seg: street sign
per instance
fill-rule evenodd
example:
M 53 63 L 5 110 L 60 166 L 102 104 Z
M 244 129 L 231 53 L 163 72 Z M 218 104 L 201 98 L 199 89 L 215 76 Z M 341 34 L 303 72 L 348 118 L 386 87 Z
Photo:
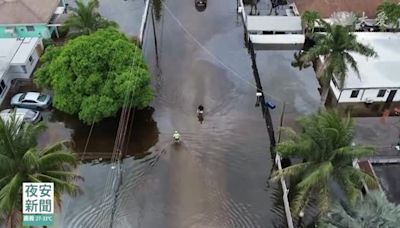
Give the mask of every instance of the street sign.
M 48 226 L 53 224 L 54 220 L 54 183 L 46 182 L 40 182 L 42 183 L 34 182 L 24 182 L 23 185 L 23 198 L 22 196 L 23 204 L 23 226 Z

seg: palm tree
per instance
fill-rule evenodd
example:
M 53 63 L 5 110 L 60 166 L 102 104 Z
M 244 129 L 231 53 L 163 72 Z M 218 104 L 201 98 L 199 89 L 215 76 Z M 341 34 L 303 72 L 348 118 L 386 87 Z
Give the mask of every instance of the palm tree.
M 293 66 L 291 67 L 299 68 L 299 70 L 305 69 L 311 66 L 313 64 L 306 62 L 308 63 L 304 63 L 302 57 L 302 56 L 304 53 L 304 51 L 300 50 L 299 52 L 295 52 L 294 55 L 294 61 L 292 61 L 291 65 Z
M 5 123 L 0 117 L 0 218 L 5 219 L 8 226 L 13 228 L 19 224 L 21 215 L 22 199 L 22 182 L 54 182 L 54 192 L 56 201 L 59 206 L 61 194 L 66 193 L 73 195 L 77 193 L 79 189 L 74 183 L 74 179 L 78 177 L 75 173 L 71 172 L 77 163 L 77 157 L 67 148 L 66 142 L 59 142 L 43 149 L 38 148 L 36 143 L 37 137 L 46 127 L 41 124 L 36 125 L 24 124 L 14 117 Z
M 391 1 L 385 1 L 380 5 L 378 6 L 377 11 L 378 24 L 379 24 L 382 30 L 386 30 L 386 27 L 391 27 L 397 29 L 395 30 L 399 29 L 400 23 L 399 25 L 400 13 L 400 6 L 397 2 Z
M 301 118 L 300 123 L 303 129 L 302 134 L 296 134 L 292 129 L 286 129 L 288 140 L 278 144 L 276 150 L 282 157 L 297 157 L 303 160 L 303 162 L 289 166 L 280 172 L 275 172 L 273 179 L 275 180 L 281 177 L 293 177 L 293 179 L 299 180 L 295 187 L 294 199 L 292 203 L 294 213 L 298 214 L 311 200 L 315 199 L 322 214 L 326 212 L 330 204 L 331 191 L 330 187 L 332 183 L 339 185 L 352 203 L 358 196 L 363 180 L 369 185 L 373 186 L 377 183 L 374 178 L 360 170 L 353 167 L 352 163 L 354 159 L 370 155 L 374 152 L 373 148 L 366 146 L 355 146 L 351 145 L 353 138 L 353 128 L 352 121 L 349 117 L 342 119 L 337 112 L 322 112 L 302 119 Z
M 342 89 L 344 84 L 345 78 L 350 66 L 355 73 L 359 75 L 357 63 L 350 53 L 357 53 L 369 57 L 376 57 L 377 55 L 375 51 L 370 47 L 358 42 L 355 35 L 351 31 L 350 26 L 332 25 L 323 22 L 325 26 L 326 32 L 325 34 L 314 34 L 313 38 L 316 44 L 308 50 L 301 56 L 301 60 L 304 64 L 313 63 L 316 70 L 316 75 L 321 87 L 321 93 L 320 110 L 324 110 L 326 101 L 329 91 L 329 84 L 333 77 L 338 81 L 339 89 Z M 324 60 L 321 65 L 320 56 Z
M 64 23 L 65 27 L 71 31 L 73 35 L 86 35 L 94 33 L 97 30 L 101 28 L 112 27 L 118 27 L 117 23 L 113 21 L 108 20 L 102 17 L 97 11 L 99 4 L 98 0 L 89 0 L 86 6 L 82 0 L 76 0 L 76 8 L 73 7 L 69 9 L 73 12 Z
M 315 25 L 316 24 L 321 24 L 322 19 L 320 15 L 317 11 L 306 11 L 302 14 L 301 19 L 301 20 L 303 24 L 306 28 L 306 32 L 311 34 L 314 33 Z
M 362 200 L 358 200 L 356 204 L 352 207 L 344 202 L 340 204 L 336 203 L 333 208 L 329 211 L 328 215 L 322 219 L 318 227 L 327 228 L 346 228 L 350 227 L 355 228 L 374 228 L 378 227 L 391 228 L 395 228 L 399 227 L 400 221 L 400 206 L 389 202 L 383 192 L 369 192 Z

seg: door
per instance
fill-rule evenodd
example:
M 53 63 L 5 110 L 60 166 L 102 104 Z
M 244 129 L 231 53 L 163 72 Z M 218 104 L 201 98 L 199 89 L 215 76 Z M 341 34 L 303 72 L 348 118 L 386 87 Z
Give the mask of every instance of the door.
M 386 101 L 386 103 L 391 103 L 393 100 L 396 94 L 397 90 L 391 90 Z
M 384 111 L 385 110 L 389 109 L 394 98 L 396 94 L 397 90 L 390 90 L 390 92 L 387 98 L 385 105 L 383 107 Z

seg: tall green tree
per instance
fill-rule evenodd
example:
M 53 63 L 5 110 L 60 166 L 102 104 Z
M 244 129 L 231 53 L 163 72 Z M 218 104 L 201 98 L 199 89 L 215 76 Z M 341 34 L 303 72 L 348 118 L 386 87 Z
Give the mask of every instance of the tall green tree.
M 66 193 L 73 195 L 79 190 L 74 180 L 78 177 L 73 171 L 77 163 L 77 157 L 68 148 L 66 142 L 59 142 L 47 147 L 43 149 L 37 147 L 37 137 L 46 127 L 41 124 L 37 125 L 25 124 L 17 120 L 15 116 L 5 123 L 0 117 L 0 218 L 4 219 L 8 227 L 18 227 L 21 219 L 22 203 L 22 182 L 54 182 L 54 187 L 55 199 L 59 202 L 61 194 Z
M 375 228 L 379 227 L 384 228 L 395 228 L 399 227 L 400 221 L 400 206 L 393 203 L 389 202 L 383 192 L 369 192 L 363 199 L 359 199 L 354 206 L 349 205 L 345 202 L 334 204 L 333 208 L 329 212 L 321 221 L 318 227 L 325 228 Z
M 73 12 L 72 13 L 65 22 L 64 25 L 70 32 L 70 35 L 74 36 L 91 34 L 95 32 L 99 29 L 109 27 L 118 27 L 117 23 L 113 21 L 103 18 L 97 10 L 99 6 L 98 0 L 89 0 L 86 5 L 83 0 L 75 0 L 76 6 L 69 9 Z
M 282 172 L 274 172 L 274 179 L 282 177 L 292 177 L 300 182 L 295 183 L 295 195 L 294 199 L 291 203 L 293 212 L 297 214 L 313 199 L 318 203 L 320 211 L 324 213 L 328 210 L 331 200 L 331 183 L 337 183 L 347 195 L 351 202 L 355 202 L 356 199 L 362 186 L 362 179 L 372 186 L 376 183 L 374 178 L 360 170 L 352 166 L 353 159 L 359 158 L 373 154 L 374 149 L 368 146 L 352 145 L 353 135 L 353 126 L 351 118 L 342 119 L 337 112 L 323 112 L 310 116 L 306 117 L 300 120 L 303 130 L 300 134 L 296 134 L 293 130 L 287 129 L 287 140 L 278 144 L 276 150 L 282 157 L 294 158 L 301 158 L 303 162 L 295 164 L 283 169 Z
M 318 12 L 316 11 L 305 11 L 301 16 L 301 20 L 306 29 L 307 34 L 310 33 L 314 33 L 315 25 L 317 24 L 321 24 L 322 20 L 322 18 Z
M 313 63 L 316 70 L 316 76 L 321 87 L 321 91 L 320 110 L 325 110 L 325 105 L 330 86 L 330 82 L 334 77 L 337 82 L 340 90 L 343 86 L 350 67 L 359 76 L 358 64 L 350 53 L 357 53 L 369 57 L 377 57 L 376 53 L 372 48 L 357 41 L 355 34 L 351 33 L 351 26 L 331 25 L 324 23 L 325 25 L 326 33 L 322 34 L 315 34 L 313 38 L 315 42 L 314 46 L 302 53 L 300 61 L 295 61 L 305 64 Z M 320 57 L 323 59 L 321 64 Z
M 398 2 L 386 0 L 382 4 L 378 6 L 377 11 L 378 24 L 379 24 L 382 30 L 386 30 L 387 27 L 395 28 L 396 30 L 399 29 L 400 24 L 399 19 L 400 21 L 400 6 Z
M 64 112 L 71 114 L 78 114 L 80 119 L 86 123 L 90 124 L 115 115 L 122 106 L 127 106 L 141 108 L 147 107 L 153 98 L 153 91 L 150 85 L 150 79 L 149 72 L 140 49 L 126 38 L 126 36 L 113 28 L 108 28 L 99 30 L 91 35 L 79 37 L 69 41 L 62 47 L 49 47 L 41 58 L 41 67 L 35 72 L 34 79 L 39 86 L 50 88 L 54 92 L 53 101 L 54 107 Z

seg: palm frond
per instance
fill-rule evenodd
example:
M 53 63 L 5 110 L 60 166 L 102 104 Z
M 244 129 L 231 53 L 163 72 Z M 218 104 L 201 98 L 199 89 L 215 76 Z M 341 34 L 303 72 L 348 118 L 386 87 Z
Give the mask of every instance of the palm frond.
M 308 166 L 312 164 L 313 163 L 306 162 L 304 163 L 296 164 L 282 169 L 282 170 L 279 171 L 275 171 L 272 176 L 272 180 L 276 181 L 277 180 L 282 177 L 287 177 L 294 176 L 300 173 L 304 172 L 304 171 L 307 167 Z

